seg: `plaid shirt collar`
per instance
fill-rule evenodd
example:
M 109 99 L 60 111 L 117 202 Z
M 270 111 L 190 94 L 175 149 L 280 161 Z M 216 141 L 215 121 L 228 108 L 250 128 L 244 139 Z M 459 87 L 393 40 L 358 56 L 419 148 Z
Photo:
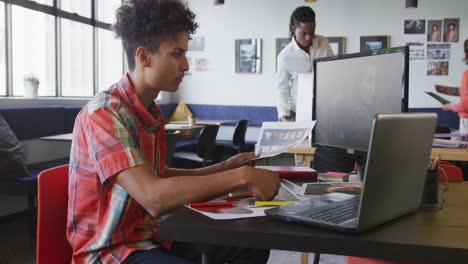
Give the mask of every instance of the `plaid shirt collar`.
M 131 109 L 135 112 L 137 117 L 144 125 L 147 129 L 148 132 L 156 132 L 159 128 L 160 124 L 163 124 L 163 117 L 157 109 L 156 103 L 153 101 L 151 105 L 146 109 L 143 105 L 139 99 L 137 94 L 134 89 L 130 79 L 127 72 L 122 78 L 118 84 L 118 88 L 122 95 L 123 102 Z

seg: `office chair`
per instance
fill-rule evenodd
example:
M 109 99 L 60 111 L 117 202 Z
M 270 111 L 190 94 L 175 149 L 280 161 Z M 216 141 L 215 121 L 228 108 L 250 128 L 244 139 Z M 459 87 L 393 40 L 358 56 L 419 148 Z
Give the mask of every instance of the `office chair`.
M 70 263 L 72 255 L 72 249 L 66 237 L 67 214 L 68 206 L 68 177 L 69 165 L 62 165 L 41 172 L 38 177 L 38 216 L 37 233 L 36 264 L 47 264 Z
M 177 141 L 179 140 L 181 134 L 182 133 L 178 130 L 170 132 L 166 131 L 166 158 L 165 162 L 166 166 L 170 166 L 172 164 L 172 160 L 174 155 L 175 150 Z
M 211 125 L 203 128 L 197 140 L 196 145 L 194 151 L 179 149 L 176 148 L 174 155 L 174 162 L 183 161 L 188 161 L 194 163 L 199 167 L 214 164 L 216 161 L 216 152 L 215 154 L 216 146 L 216 137 L 219 129 L 219 125 Z
M 223 152 L 228 149 L 233 150 L 237 153 L 239 153 L 247 151 L 246 149 L 245 138 L 246 132 L 249 124 L 249 120 L 247 119 L 241 119 L 237 124 L 234 131 L 232 140 L 216 140 L 216 146 L 222 148 Z

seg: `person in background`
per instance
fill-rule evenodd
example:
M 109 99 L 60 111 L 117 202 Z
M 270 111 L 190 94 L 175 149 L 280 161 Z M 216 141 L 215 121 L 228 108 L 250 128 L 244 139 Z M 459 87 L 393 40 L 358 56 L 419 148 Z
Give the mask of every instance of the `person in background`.
M 106 90 L 99 93 L 86 104 L 76 118 L 70 155 L 67 236 L 73 250 L 73 263 L 187 263 L 200 262 L 201 256 L 198 245 L 158 240 L 158 226 L 161 216 L 192 202 L 206 201 L 223 195 L 242 187 L 249 189 L 258 200 L 269 200 L 277 194 L 280 184 L 278 174 L 272 171 L 257 169 L 242 164 L 256 156 L 252 153 L 242 153 L 216 165 L 192 170 L 165 168 L 165 140 L 164 119 L 162 111 L 155 101 L 160 91 L 173 92 L 177 90 L 189 68 L 186 56 L 189 39 L 198 26 L 194 21 L 195 15 L 181 0 L 126 0 L 116 11 L 115 34 L 121 38 L 127 57 L 129 71 L 115 84 Z M 234 248 L 217 246 L 204 246 L 203 250 L 214 263 L 267 263 L 270 250 Z
M 468 133 L 468 69 L 465 69 L 463 73 L 461 85 L 459 95 L 460 93 L 460 102 L 453 104 L 449 103 L 442 106 L 443 110 L 448 111 L 457 112 L 460 118 L 459 131 L 461 133 Z M 463 60 L 468 66 L 468 39 L 466 39 L 464 43 L 464 50 L 465 56 Z
M 291 41 L 278 55 L 277 59 L 278 67 L 276 77 L 277 111 L 279 121 L 295 121 L 296 102 L 297 94 L 297 81 L 298 73 L 305 73 L 313 71 L 313 59 L 323 57 L 332 56 L 333 52 L 327 38 L 315 34 L 316 24 L 316 15 L 312 8 L 306 6 L 302 6 L 295 9 L 291 15 L 289 26 Z
M 428 41 L 433 42 L 440 42 L 441 40 L 441 32 L 438 24 L 432 24 L 431 29 L 431 31 L 429 35 L 428 36 Z
M 16 178 L 29 176 L 29 172 L 26 165 L 25 159 L 25 155 L 20 142 L 9 126 L 4 117 L 0 113 L 0 175 L 5 178 Z

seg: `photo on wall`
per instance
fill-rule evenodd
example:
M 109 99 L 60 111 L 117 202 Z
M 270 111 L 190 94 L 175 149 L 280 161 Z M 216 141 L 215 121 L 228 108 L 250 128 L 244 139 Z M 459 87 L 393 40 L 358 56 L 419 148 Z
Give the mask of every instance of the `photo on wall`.
M 201 36 L 193 36 L 192 39 L 189 39 L 188 46 L 188 51 L 204 51 L 205 49 L 205 38 Z
M 444 19 L 444 34 L 443 41 L 446 42 L 459 42 L 459 32 L 460 19 L 456 18 L 447 18 L 449 19 Z
M 235 40 L 235 49 L 236 47 L 235 54 L 236 58 L 235 63 L 236 61 L 235 73 L 261 73 L 261 61 L 262 39 L 241 39 L 239 40 Z
M 381 49 L 388 48 L 390 40 L 390 36 L 361 36 L 360 39 L 360 52 L 367 52 Z
M 208 63 L 208 59 L 206 58 L 196 58 L 195 61 L 195 70 L 198 71 L 208 71 L 209 67 Z
M 430 42 L 441 42 L 442 40 L 442 20 L 428 20 L 428 24 L 427 41 Z
M 425 34 L 426 32 L 426 20 L 424 19 L 420 19 L 418 20 L 404 20 L 404 34 Z
M 289 38 L 277 38 L 276 41 L 276 54 L 275 58 L 276 62 L 276 70 L 277 68 L 277 58 L 279 54 L 284 48 L 285 47 L 290 43 L 291 39 Z
M 448 74 L 449 69 L 449 65 L 448 61 L 428 61 L 427 68 L 427 75 L 430 76 L 447 76 Z
M 333 54 L 334 56 L 341 55 L 345 54 L 346 37 L 327 37 L 328 40 L 333 51 Z
M 432 60 L 449 60 L 450 58 L 450 44 L 448 43 L 442 43 L 438 44 L 427 44 L 427 59 Z

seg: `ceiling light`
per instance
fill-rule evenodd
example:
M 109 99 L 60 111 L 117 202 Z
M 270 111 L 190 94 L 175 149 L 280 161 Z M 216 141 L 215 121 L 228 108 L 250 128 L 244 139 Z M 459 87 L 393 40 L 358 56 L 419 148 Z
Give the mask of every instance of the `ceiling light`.
M 405 7 L 408 8 L 417 8 L 418 6 L 418 0 L 406 0 L 406 2 Z

